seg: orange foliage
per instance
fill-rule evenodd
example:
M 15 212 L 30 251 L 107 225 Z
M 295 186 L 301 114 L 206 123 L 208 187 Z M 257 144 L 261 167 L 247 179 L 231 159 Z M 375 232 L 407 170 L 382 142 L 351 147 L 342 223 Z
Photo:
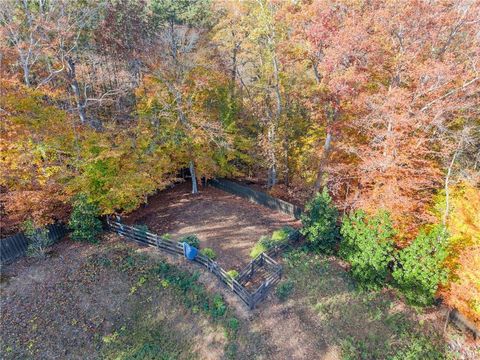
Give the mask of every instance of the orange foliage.
M 0 199 L 5 215 L 2 217 L 0 225 L 2 235 L 15 230 L 20 230 L 21 225 L 25 220 L 30 219 L 34 221 L 35 225 L 40 226 L 48 224 L 58 220 L 65 221 L 69 213 L 69 206 L 66 204 L 67 198 L 63 193 L 61 188 L 57 185 L 50 185 L 45 187 L 34 190 L 16 190 L 1 194 Z
M 463 314 L 472 320 L 478 326 L 480 326 L 480 245 L 476 245 L 465 249 L 458 258 L 459 267 L 455 273 L 455 278 L 443 292 L 445 300 L 448 305 L 457 309 Z

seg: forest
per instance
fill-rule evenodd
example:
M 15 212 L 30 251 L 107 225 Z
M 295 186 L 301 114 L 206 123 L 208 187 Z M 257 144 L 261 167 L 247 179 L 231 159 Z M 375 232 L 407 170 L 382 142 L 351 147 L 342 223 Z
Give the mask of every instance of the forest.
M 191 193 L 201 192 L 201 179 L 226 178 L 256 183 L 270 194 L 304 207 L 310 216 L 303 219 L 302 233 L 316 253 L 336 254 L 350 264 L 352 276 L 369 288 L 382 287 L 387 277 L 410 301 L 427 306 L 440 299 L 480 326 L 480 2 L 473 0 L 141 0 L 2 0 L 0 12 L 0 112 L 1 124 L 0 189 L 2 238 L 25 228 L 26 223 L 38 228 L 57 221 L 68 221 L 79 203 L 95 207 L 96 215 L 127 214 L 145 205 L 149 197 L 177 182 L 182 171 L 192 175 Z

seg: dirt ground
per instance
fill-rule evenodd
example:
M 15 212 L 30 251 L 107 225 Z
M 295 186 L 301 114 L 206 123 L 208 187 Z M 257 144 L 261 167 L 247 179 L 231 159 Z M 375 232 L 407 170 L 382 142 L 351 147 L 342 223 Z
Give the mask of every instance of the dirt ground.
M 200 193 L 193 195 L 189 183 L 182 183 L 149 198 L 148 204 L 125 217 L 124 221 L 129 224 L 145 224 L 152 231 L 158 234 L 170 234 L 174 240 L 178 240 L 183 236 L 190 234 L 195 234 L 201 239 L 201 247 L 211 248 L 217 253 L 217 262 L 227 270 L 234 269 L 239 270 L 250 261 L 249 254 L 253 246 L 262 235 L 269 235 L 275 230 L 287 225 L 296 227 L 300 226 L 300 222 L 280 212 L 275 212 L 262 206 L 251 203 L 244 199 L 210 186 L 205 189 L 200 189 Z
M 305 254 L 283 259 L 285 270 L 284 281 L 293 281 L 294 291 L 285 301 L 280 301 L 273 291 L 254 311 L 249 311 L 233 293 L 210 273 L 178 256 L 166 255 L 151 247 L 141 247 L 112 234 L 106 234 L 99 245 L 81 244 L 66 240 L 55 245 L 49 258 L 42 260 L 22 259 L 3 268 L 0 299 L 1 313 L 0 358 L 11 359 L 109 359 L 152 358 L 147 356 L 132 357 L 130 353 L 141 345 L 142 353 L 156 346 L 157 339 L 172 356 L 164 359 L 275 359 L 394 359 L 444 359 L 443 353 L 447 347 L 459 353 L 454 359 L 476 359 L 479 348 L 471 345 L 467 346 L 463 337 L 451 328 L 443 335 L 443 313 L 436 310 L 419 313 L 406 306 L 390 292 L 364 293 L 356 291 L 348 275 L 333 258 L 313 257 Z M 131 249 L 136 255 L 146 255 L 155 261 L 165 261 L 188 272 L 200 274 L 198 280 L 210 294 L 220 293 L 240 323 L 236 339 L 235 356 L 227 356 L 225 331 L 193 308 L 182 306 L 182 298 L 172 296 L 168 291 L 170 285 L 148 279 L 143 283 L 143 263 L 137 261 L 125 248 Z M 418 347 L 433 355 L 418 357 Z

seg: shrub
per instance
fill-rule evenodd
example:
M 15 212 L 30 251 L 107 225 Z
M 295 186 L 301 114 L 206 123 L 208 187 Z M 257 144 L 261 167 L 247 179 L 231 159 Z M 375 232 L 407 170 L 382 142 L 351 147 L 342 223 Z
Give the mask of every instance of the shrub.
M 49 233 L 48 229 L 44 228 L 36 228 L 32 220 L 27 220 L 22 224 L 22 228 L 29 241 L 27 249 L 27 256 L 41 258 L 45 257 L 49 246 L 53 245 L 53 240 L 49 237 Z
M 85 195 L 79 195 L 74 200 L 72 213 L 70 218 L 69 225 L 72 231 L 71 236 L 73 240 L 82 241 L 93 243 L 97 242 L 97 236 L 102 232 L 102 224 L 98 217 L 99 209 L 94 203 L 89 202 Z
M 299 235 L 299 234 L 298 230 L 290 226 L 285 226 L 280 229 L 276 230 L 272 233 L 271 240 L 275 243 L 279 243 L 283 244 L 288 242 L 289 241 L 294 241 L 298 239 Z
M 333 253 L 338 242 L 339 236 L 337 223 L 338 215 L 337 209 L 333 206 L 331 197 L 325 187 L 321 193 L 317 193 L 313 199 L 308 202 L 305 209 L 305 213 L 301 218 L 303 226 L 300 233 L 305 236 L 312 248 L 317 249 L 329 254 Z
M 232 269 L 227 272 L 227 274 L 231 279 L 235 279 L 239 274 L 237 270 Z
M 213 318 L 216 319 L 225 315 L 227 308 L 222 296 L 218 294 L 214 295 L 210 309 L 210 313 Z
M 447 247 L 447 235 L 445 229 L 441 226 L 437 226 L 432 228 L 429 232 L 421 231 L 411 244 L 399 252 L 397 263 L 392 274 L 396 284 L 410 302 L 419 305 L 428 305 L 432 304 L 439 285 L 445 284 L 448 277 L 448 272 L 444 265 L 445 260 L 448 256 Z
M 235 334 L 238 332 L 240 325 L 240 323 L 238 319 L 234 317 L 228 319 L 227 324 L 226 322 L 228 330 L 233 334 Z
M 357 279 L 361 285 L 370 288 L 375 288 L 381 286 L 385 280 L 388 273 L 388 265 L 393 258 L 392 256 L 394 248 L 393 243 L 393 237 L 395 233 L 388 213 L 383 211 L 379 212 L 370 218 L 363 210 L 359 210 L 344 218 L 341 230 L 343 239 L 340 245 L 340 256 L 351 264 L 351 270 L 353 277 Z
M 200 239 L 194 234 L 190 234 L 192 235 L 183 236 L 185 237 L 181 238 L 180 242 L 185 242 L 189 245 L 198 249 L 199 249 L 200 245 Z
M 201 250 L 200 253 L 212 260 L 215 260 L 217 257 L 217 255 L 213 249 L 209 248 L 205 248 Z
M 257 242 L 252 249 L 250 253 L 250 258 L 255 258 L 262 253 L 268 251 L 269 247 L 270 239 L 268 236 L 262 236 Z
M 288 280 L 279 284 L 276 290 L 276 296 L 278 297 L 280 301 L 284 301 L 292 294 L 294 287 L 294 285 L 292 281 Z
M 280 229 L 276 230 L 272 233 L 271 237 L 267 236 L 262 236 L 252 249 L 250 255 L 253 259 L 259 255 L 263 252 L 265 252 L 272 248 L 276 246 L 280 246 L 288 244 L 290 241 L 294 241 L 298 240 L 299 236 L 299 230 L 289 226 L 285 226 Z

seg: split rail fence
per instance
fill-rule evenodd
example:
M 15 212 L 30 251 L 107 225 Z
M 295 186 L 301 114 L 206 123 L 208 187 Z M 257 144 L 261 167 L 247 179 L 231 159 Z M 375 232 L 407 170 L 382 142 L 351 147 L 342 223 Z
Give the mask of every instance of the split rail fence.
M 193 261 L 205 267 L 225 284 L 251 309 L 252 309 L 267 296 L 270 289 L 281 279 L 282 273 L 282 266 L 265 253 L 260 254 L 254 259 L 234 278 L 227 273 L 219 264 L 199 252 Z M 123 224 L 119 219 L 115 220 L 107 218 L 107 223 L 110 230 L 128 239 L 144 245 L 148 245 L 171 254 L 183 256 L 184 252 L 182 243 L 172 241 L 140 228 Z M 260 271 L 264 273 L 265 277 L 261 283 L 255 290 L 251 291 L 245 286 Z

